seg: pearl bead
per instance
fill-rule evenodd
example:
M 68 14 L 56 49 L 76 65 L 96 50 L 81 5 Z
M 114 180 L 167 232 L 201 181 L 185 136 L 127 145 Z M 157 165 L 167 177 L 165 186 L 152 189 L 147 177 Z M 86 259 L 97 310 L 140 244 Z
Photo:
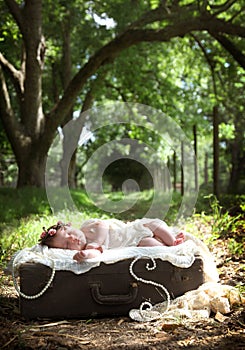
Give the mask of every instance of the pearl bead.
M 168 309 L 170 304 L 170 295 L 168 291 L 163 285 L 156 282 L 150 280 L 146 280 L 142 278 L 137 276 L 133 271 L 133 267 L 136 262 L 141 258 L 147 258 L 151 260 L 153 265 L 151 267 L 148 262 L 146 265 L 146 269 L 149 271 L 154 270 L 156 267 L 156 262 L 154 258 L 146 256 L 137 256 L 131 263 L 129 269 L 130 274 L 137 280 L 143 283 L 148 284 L 161 288 L 164 292 L 166 294 L 167 300 L 166 308 L 162 314 L 166 312 L 167 312 Z M 146 321 L 150 321 L 152 317 L 145 315 L 143 308 L 146 306 L 148 306 L 147 312 L 148 311 L 152 309 L 152 304 L 149 302 L 142 302 L 140 306 L 139 312 L 142 318 Z
M 18 294 L 22 297 L 26 299 L 34 299 L 38 298 L 43 295 L 46 291 L 51 285 L 54 279 L 55 275 L 55 261 L 51 259 L 50 260 L 52 264 L 52 272 L 50 278 L 47 283 L 45 287 L 38 293 L 34 295 L 27 295 L 20 291 L 20 289 L 17 283 L 15 275 L 16 265 L 16 260 L 19 255 L 20 253 L 21 255 L 21 251 L 14 257 L 12 265 L 12 273 L 13 283 L 16 290 Z

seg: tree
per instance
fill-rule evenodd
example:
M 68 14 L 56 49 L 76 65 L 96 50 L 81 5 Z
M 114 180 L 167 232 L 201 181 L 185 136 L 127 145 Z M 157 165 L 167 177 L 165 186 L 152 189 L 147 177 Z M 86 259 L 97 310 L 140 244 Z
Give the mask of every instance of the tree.
M 143 3 L 139 3 L 133 10 L 131 1 L 127 3 L 121 1 L 108 3 L 101 5 L 89 2 L 85 4 L 90 12 L 102 14 L 106 10 L 106 15 L 118 21 L 118 25 L 100 39 L 100 47 L 92 53 L 88 52 L 85 63 L 81 62 L 80 66 L 69 81 L 64 84 L 64 90 L 58 100 L 51 106 L 44 110 L 43 76 L 45 72 L 45 54 L 46 48 L 42 16 L 43 12 L 41 0 L 26 0 L 21 6 L 16 0 L 5 0 L 8 11 L 1 5 L 5 16 L 11 14 L 19 30 L 19 37 L 22 42 L 22 51 L 19 58 L 11 59 L 10 50 L 0 54 L 0 61 L 1 65 L 0 76 L 1 85 L 0 92 L 0 109 L 2 122 L 16 158 L 19 171 L 17 186 L 43 186 L 45 166 L 47 155 L 59 125 L 63 125 L 81 92 L 100 68 L 111 63 L 125 50 L 132 46 L 144 42 L 167 42 L 176 37 L 181 38 L 194 32 L 206 31 L 222 45 L 241 66 L 245 67 L 244 56 L 239 46 L 232 38 L 245 38 L 245 29 L 242 25 L 244 10 L 238 1 L 227 1 L 218 5 L 213 5 L 207 1 L 183 1 L 180 5 L 178 1 L 154 2 L 154 6 L 158 3 L 156 8 L 150 9 Z M 57 9 L 66 7 L 61 0 L 56 2 Z

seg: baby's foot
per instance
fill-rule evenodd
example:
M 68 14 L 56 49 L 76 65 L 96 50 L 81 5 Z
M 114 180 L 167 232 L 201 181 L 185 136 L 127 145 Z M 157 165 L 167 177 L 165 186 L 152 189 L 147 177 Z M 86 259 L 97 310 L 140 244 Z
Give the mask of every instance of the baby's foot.
M 176 237 L 176 241 L 175 239 L 174 245 L 177 245 L 183 243 L 185 239 L 185 236 L 183 232 L 181 232 L 177 234 Z
M 185 234 L 183 232 L 179 232 L 176 236 L 176 238 L 180 238 L 185 239 Z

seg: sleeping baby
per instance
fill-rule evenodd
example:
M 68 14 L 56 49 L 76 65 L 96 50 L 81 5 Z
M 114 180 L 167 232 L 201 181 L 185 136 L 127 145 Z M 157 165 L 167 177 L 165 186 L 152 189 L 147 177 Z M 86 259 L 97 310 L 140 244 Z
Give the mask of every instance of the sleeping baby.
M 46 245 L 51 248 L 59 248 L 63 249 L 78 250 L 72 258 L 79 262 L 96 257 L 102 253 L 104 249 L 120 248 L 134 246 L 142 247 L 163 246 L 172 246 L 180 244 L 185 241 L 185 236 L 183 232 L 174 235 L 171 230 L 165 222 L 159 219 L 150 219 L 145 218 L 126 223 L 116 219 L 106 219 L 108 220 L 94 219 L 86 220 L 82 225 L 80 229 L 74 228 L 70 223 L 66 224 L 60 221 L 47 229 L 44 228 L 39 241 L 40 245 Z

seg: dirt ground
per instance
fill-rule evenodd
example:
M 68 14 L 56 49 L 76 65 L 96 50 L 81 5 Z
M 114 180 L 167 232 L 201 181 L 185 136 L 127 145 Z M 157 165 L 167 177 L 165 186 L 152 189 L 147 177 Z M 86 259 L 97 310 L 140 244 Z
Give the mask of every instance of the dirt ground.
M 150 322 L 139 323 L 126 317 L 83 320 L 65 320 L 57 321 L 47 320 L 26 322 L 19 314 L 18 297 L 14 289 L 11 278 L 1 277 L 0 322 L 0 349 L 59 349 L 112 349 L 158 349 L 196 349 L 200 350 L 207 349 L 228 349 L 232 350 L 245 349 L 245 312 L 242 307 L 238 307 L 228 314 L 224 320 L 216 320 L 213 314 L 208 320 L 194 321 L 188 320 L 181 322 L 174 322 L 169 325 L 164 324 L 164 319 Z M 227 247 L 227 242 L 219 240 L 213 247 L 213 253 L 216 258 L 222 284 L 226 284 L 234 286 L 238 284 L 244 284 L 244 256 L 230 256 Z

